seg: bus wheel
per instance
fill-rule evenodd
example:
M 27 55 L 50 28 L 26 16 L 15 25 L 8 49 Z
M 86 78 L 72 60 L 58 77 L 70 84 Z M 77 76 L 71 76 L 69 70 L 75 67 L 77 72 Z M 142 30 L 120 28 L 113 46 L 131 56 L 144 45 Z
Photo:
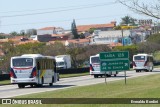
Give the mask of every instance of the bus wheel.
M 42 76 L 41 85 L 42 87 L 44 83 L 44 78 Z
M 52 79 L 52 83 L 49 83 L 49 86 L 53 86 L 54 78 L 53 76 Z M 57 78 L 57 80 L 58 80 L 58 79 Z
M 44 83 L 44 78 L 42 76 L 41 83 L 42 84 L 36 84 L 36 87 L 42 87 Z
M 57 81 L 59 81 L 60 77 L 58 72 Z
M 149 72 L 149 70 L 144 70 L 147 72 Z
M 29 86 L 33 88 L 35 86 L 32 84 Z
M 20 88 L 24 88 L 26 86 L 22 84 L 18 84 L 19 89 Z
M 114 74 L 114 78 L 115 77 L 118 75 Z
M 53 86 L 53 83 L 49 83 L 49 86 Z
M 136 70 L 136 72 L 139 72 L 139 70 Z
M 94 78 L 98 78 L 98 75 L 94 75 Z

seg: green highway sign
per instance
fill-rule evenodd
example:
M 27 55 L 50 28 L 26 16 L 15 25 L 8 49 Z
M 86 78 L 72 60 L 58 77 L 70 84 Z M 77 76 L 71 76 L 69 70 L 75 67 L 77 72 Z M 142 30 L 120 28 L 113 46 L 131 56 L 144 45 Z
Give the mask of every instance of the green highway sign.
M 128 59 L 129 57 L 129 52 L 125 51 L 122 51 L 118 52 L 101 52 L 100 55 L 100 60 L 112 60 L 121 59 L 125 59 L 123 58 Z
M 117 52 L 101 52 L 100 55 L 100 63 L 101 61 L 100 68 L 101 72 L 114 71 L 118 71 L 129 70 L 130 66 L 129 61 L 129 52 L 127 51 L 121 51 Z
M 101 62 L 100 66 L 102 67 L 100 67 L 102 72 L 109 71 L 116 71 L 129 70 L 130 67 L 129 60 L 117 60 L 113 61 L 101 61 Z

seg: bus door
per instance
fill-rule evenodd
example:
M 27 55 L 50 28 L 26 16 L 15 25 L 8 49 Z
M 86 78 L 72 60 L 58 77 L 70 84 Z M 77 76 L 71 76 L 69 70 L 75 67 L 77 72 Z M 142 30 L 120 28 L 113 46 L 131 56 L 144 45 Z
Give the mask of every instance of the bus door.
M 40 66 L 40 62 L 38 60 L 37 65 L 37 75 L 38 79 L 38 83 L 39 85 L 41 80 L 40 79 L 40 73 L 41 67 Z

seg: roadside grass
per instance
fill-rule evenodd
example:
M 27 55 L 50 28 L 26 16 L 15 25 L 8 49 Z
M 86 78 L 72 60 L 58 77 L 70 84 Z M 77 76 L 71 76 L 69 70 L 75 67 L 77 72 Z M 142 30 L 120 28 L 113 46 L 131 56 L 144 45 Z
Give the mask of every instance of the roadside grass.
M 34 94 L 22 96 L 18 97 L 21 98 L 160 98 L 160 90 L 159 92 L 160 86 L 160 75 L 159 75 L 155 74 L 157 75 L 153 75 L 138 77 L 130 79 L 127 79 L 127 85 L 124 84 L 124 80 L 109 82 L 106 84 L 104 83 L 92 85 L 87 86 L 83 86 L 71 88 L 61 90 L 45 92 Z
M 10 84 L 10 80 L 2 80 L 1 82 L 0 80 L 0 85 L 5 85 Z
M 16 97 L 17 98 L 160 98 L 160 74 L 155 74 L 153 75 L 145 76 L 128 79 L 127 78 L 127 83 L 125 86 L 124 81 L 124 80 L 109 82 L 107 84 L 103 83 L 87 86 L 83 86 L 70 88 L 54 91 L 51 91 L 33 94 Z M 29 105 L 28 106 L 33 107 L 54 107 L 52 106 L 59 107 L 102 107 L 145 107 L 159 107 L 160 105 L 156 104 L 113 104 L 49 104 L 51 105 L 48 104 L 44 105 Z M 26 105 L 12 105 L 12 107 L 25 107 Z M 10 105 L 5 105 L 5 107 L 11 107 Z

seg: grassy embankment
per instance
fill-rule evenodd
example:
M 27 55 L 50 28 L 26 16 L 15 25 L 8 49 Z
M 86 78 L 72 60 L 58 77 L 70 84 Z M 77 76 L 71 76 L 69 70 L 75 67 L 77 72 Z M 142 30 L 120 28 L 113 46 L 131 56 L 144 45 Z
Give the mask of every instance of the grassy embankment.
M 77 87 L 60 90 L 47 92 L 40 93 L 22 96 L 17 97 L 20 98 L 160 98 L 160 75 L 158 74 L 159 75 L 155 74 L 157 75 L 152 75 L 139 77 L 130 79 L 127 80 L 127 85 L 124 84 L 124 80 L 109 82 L 107 85 L 104 83 L 94 85 Z M 145 107 L 159 107 L 160 105 L 156 104 L 113 104 L 70 104 L 53 104 L 51 105 L 29 105 L 31 107 L 54 107 L 52 106 L 59 107 L 102 107 Z M 27 105 L 12 105 L 12 107 L 26 107 Z M 11 107 L 10 105 L 5 105 L 5 107 Z

